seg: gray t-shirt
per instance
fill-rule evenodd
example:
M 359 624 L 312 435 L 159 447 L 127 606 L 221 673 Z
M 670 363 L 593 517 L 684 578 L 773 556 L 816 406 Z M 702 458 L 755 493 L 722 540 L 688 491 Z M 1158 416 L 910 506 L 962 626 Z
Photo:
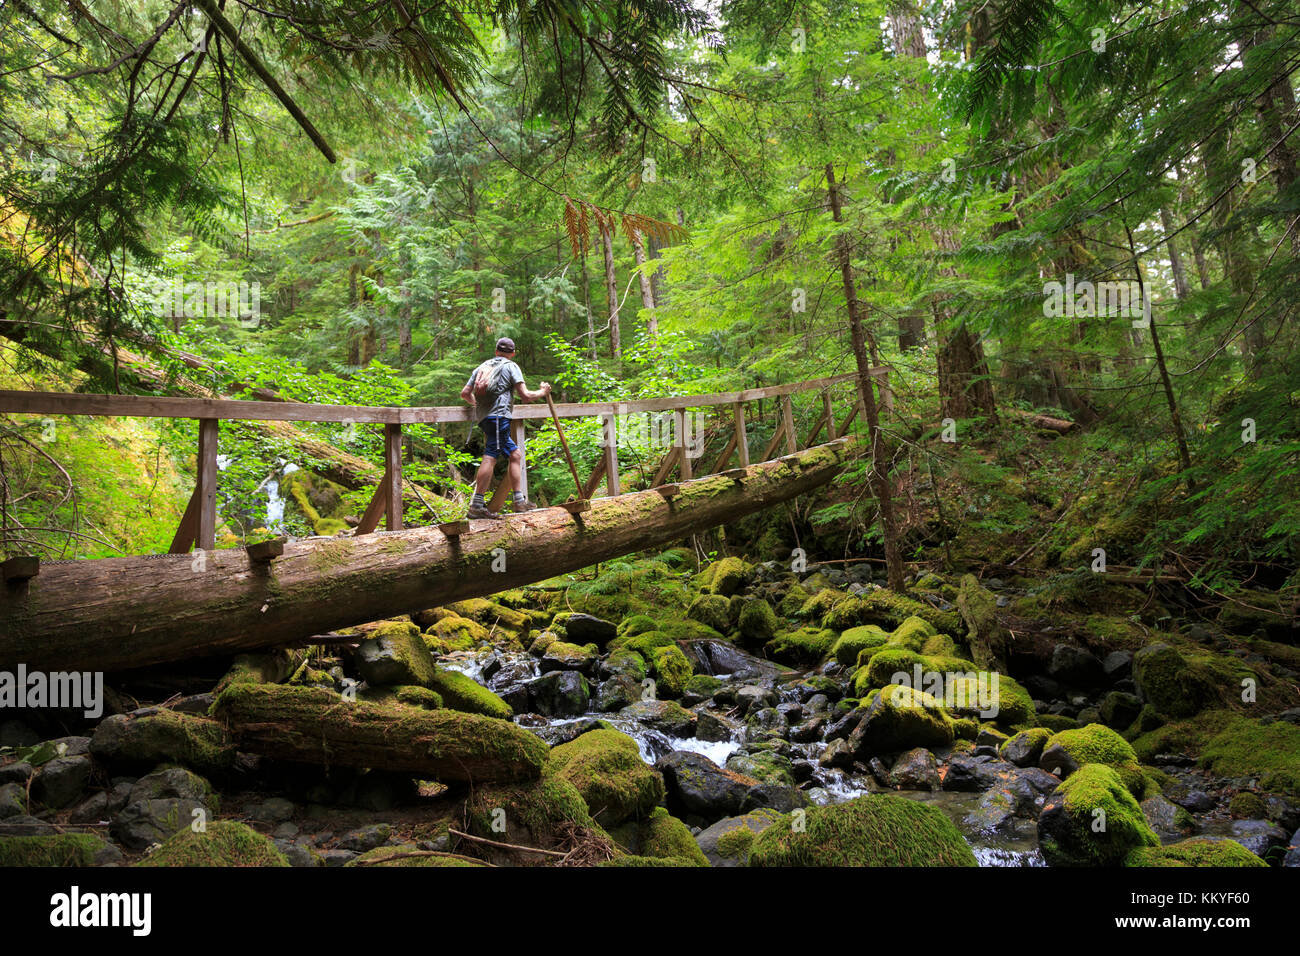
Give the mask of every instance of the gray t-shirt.
M 479 421 L 487 417 L 495 416 L 509 419 L 513 412 L 513 399 L 517 385 L 524 382 L 522 371 L 516 363 L 503 357 L 497 356 L 483 363 L 472 372 L 467 383 L 467 388 L 472 391 L 474 382 L 480 369 L 487 367 L 494 368 L 503 364 L 503 368 L 494 374 L 491 384 L 499 387 L 508 383 L 504 391 L 489 394 L 478 403 L 477 407 Z

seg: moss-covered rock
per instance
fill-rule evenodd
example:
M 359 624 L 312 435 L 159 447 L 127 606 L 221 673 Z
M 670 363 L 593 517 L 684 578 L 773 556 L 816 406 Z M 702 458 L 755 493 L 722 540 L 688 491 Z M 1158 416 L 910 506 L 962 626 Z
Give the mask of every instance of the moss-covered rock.
M 849 596 L 846 592 L 830 587 L 823 587 L 808 598 L 795 615 L 801 619 L 821 623 L 835 605 Z
M 640 854 L 648 857 L 676 861 L 677 865 L 698 866 L 709 866 L 709 862 L 685 823 L 670 814 L 666 808 L 656 806 L 640 827 Z
M 798 616 L 802 608 L 812 595 L 809 591 L 797 583 L 790 586 L 778 604 L 776 610 L 780 616 L 790 618 Z
M 1120 777 L 1131 792 L 1140 799 L 1145 795 L 1146 783 L 1134 749 L 1126 740 L 1113 730 L 1101 724 L 1094 723 L 1081 728 L 1065 730 L 1052 735 L 1046 742 L 1041 760 L 1045 763 L 1054 763 L 1056 759 L 1053 755 L 1054 748 L 1061 748 L 1075 764 L 1080 767 L 1086 764 L 1099 764 L 1108 766 Z M 1052 770 L 1056 768 L 1043 767 Z
M 853 665 L 857 662 L 859 654 L 864 650 L 883 647 L 889 641 L 889 634 L 878 626 L 869 624 L 848 629 L 844 631 L 834 645 L 832 651 L 838 663 L 847 666 Z
M 561 640 L 561 636 L 556 632 L 551 630 L 544 630 L 531 640 L 528 645 L 528 652 L 534 656 L 539 657 L 543 656 L 548 647 L 557 641 Z
M 554 641 L 547 646 L 542 656 L 541 668 L 543 672 L 559 669 L 581 670 L 585 673 L 590 673 L 600 652 L 594 643 L 581 646 L 564 641 Z
M 425 851 L 417 844 L 401 844 L 378 847 L 366 852 L 344 864 L 345 867 L 383 867 L 387 868 L 400 867 L 482 867 L 488 864 L 461 856 L 441 855 L 432 855 Z
M 618 730 L 591 730 L 551 750 L 547 770 L 572 784 L 583 797 L 591 814 L 606 827 L 614 826 L 628 819 L 646 816 L 664 797 L 664 788 L 661 776 L 642 761 L 635 741 Z
M 703 624 L 712 629 L 719 632 L 724 632 L 730 627 L 729 602 L 725 597 L 713 594 L 701 594 L 692 601 L 687 610 L 688 617 Z
M 680 697 L 693 672 L 693 667 L 690 661 L 678 646 L 672 645 L 655 648 L 651 653 L 650 658 L 656 682 L 656 687 L 660 696 L 671 698 Z
M 365 681 L 372 685 L 397 685 L 428 684 L 434 674 L 434 665 L 431 654 L 418 627 L 410 622 L 386 621 L 369 633 L 358 649 L 356 655 L 357 668 Z
M 1038 818 L 1039 847 L 1049 865 L 1074 866 L 1107 866 L 1120 864 L 1133 849 L 1140 847 L 1159 847 L 1160 840 L 1148 825 L 1136 800 L 1115 771 L 1105 764 L 1091 763 L 1082 766 L 1059 786 L 1048 798 Z
M 952 719 L 944 712 L 939 702 L 930 695 L 907 686 L 891 684 L 868 696 L 861 705 L 866 711 L 849 738 L 850 745 L 859 758 L 904 751 L 917 747 L 933 748 L 950 745 L 956 737 Z
M 1035 727 L 1021 731 L 1003 743 L 999 749 L 999 756 L 1004 760 L 1021 767 L 1037 765 L 1047 741 L 1052 735 L 1052 731 L 1044 727 Z
M 233 821 L 215 821 L 207 824 L 205 832 L 195 832 L 188 828 L 175 834 L 136 865 L 146 867 L 289 867 L 289 863 L 269 839 L 246 825 Z
M 907 618 L 895 628 L 890 638 L 890 645 L 906 648 L 920 654 L 927 640 L 935 636 L 937 632 L 929 622 L 919 616 L 913 615 Z
M 540 779 L 525 784 L 476 787 L 463 804 L 462 818 L 466 820 L 469 833 L 494 841 L 553 850 L 577 829 L 602 832 L 591 816 L 581 795 L 571 783 L 553 773 L 545 773 Z M 494 863 L 540 865 L 550 861 L 538 854 L 526 854 L 466 841 L 457 851 L 482 858 Z
M 1130 867 L 1267 867 L 1266 862 L 1234 840 L 1201 837 L 1188 839 L 1164 846 L 1142 846 L 1130 851 L 1124 860 L 1124 865 Z
M 705 587 L 714 594 L 728 597 L 743 589 L 753 577 L 754 568 L 738 557 L 727 557 L 713 563 L 706 571 L 703 579 Z
M 100 854 L 109 846 L 98 835 L 83 833 L 61 833 L 50 835 L 22 836 L 0 836 L 0 868 L 17 867 L 82 867 L 95 865 Z
M 796 665 L 811 665 L 819 662 L 829 655 L 838 639 L 836 632 L 832 630 L 813 627 L 804 627 L 797 630 L 781 632 L 765 644 L 766 653 L 771 658 L 780 662 Z
M 189 767 L 204 775 L 213 775 L 232 768 L 236 754 L 235 744 L 229 733 L 216 721 L 163 709 L 151 715 L 136 717 L 113 715 L 101 721 L 91 739 L 90 752 L 96 759 L 112 768 L 144 770 L 162 763 L 174 763 Z
M 437 620 L 424 637 L 425 643 L 432 653 L 447 654 L 459 651 L 465 651 L 489 642 L 490 633 L 486 627 L 471 619 L 453 613 L 449 613 Z
M 1014 729 L 1033 725 L 1037 719 L 1031 695 L 1022 685 L 1005 675 L 998 674 L 995 694 L 991 675 L 985 677 L 985 683 L 981 689 L 979 677 L 952 677 L 946 682 L 944 700 L 951 714 L 970 717 L 977 716 L 985 720 L 993 720 L 999 727 Z M 942 673 L 971 673 L 952 671 L 938 671 Z
M 641 654 L 634 650 L 623 647 L 611 652 L 602 664 L 602 674 L 625 676 L 639 683 L 647 677 L 647 667 L 645 659 Z
M 466 675 L 444 668 L 436 668 L 427 683 L 428 688 L 437 693 L 446 707 L 455 710 L 508 720 L 513 717 L 513 710 L 504 700 Z
M 938 809 L 906 798 L 887 795 L 874 795 L 831 806 L 807 808 L 799 821 L 788 815 L 772 824 L 751 842 L 749 866 L 976 866 L 976 859 L 957 827 Z
M 1212 678 L 1200 669 L 1192 666 L 1174 647 L 1165 643 L 1156 643 L 1143 648 L 1133 656 L 1133 677 L 1142 696 L 1160 713 L 1175 718 L 1193 716 L 1218 697 Z
M 484 598 L 473 598 L 448 605 L 449 610 L 461 616 L 475 621 L 489 629 L 494 627 L 511 631 L 516 634 L 527 633 L 530 623 L 528 615 L 523 612 Z
M 958 636 L 963 633 L 960 616 L 952 612 L 942 611 L 927 603 L 915 600 L 890 590 L 881 588 L 869 592 L 862 596 L 878 620 L 884 621 L 896 627 L 911 617 L 919 617 L 927 622 L 938 631 Z
M 899 647 L 886 647 L 873 653 L 866 664 L 855 673 L 853 680 L 853 688 L 857 696 L 864 697 L 871 689 L 885 686 L 893 681 L 897 673 L 906 674 L 908 680 L 912 680 L 917 666 L 921 667 L 923 671 L 928 668 L 928 662 L 925 657 L 913 651 Z
M 1261 789 L 1300 797 L 1300 728 L 1284 721 L 1263 722 L 1226 710 L 1204 711 L 1192 719 L 1167 724 L 1140 736 L 1132 742 L 1139 759 L 1150 761 L 1159 753 L 1182 752 L 1197 757 L 1200 766 L 1221 777 L 1257 777 Z
M 744 599 L 738 618 L 738 629 L 742 640 L 749 643 L 763 643 L 775 636 L 779 627 L 779 621 L 771 606 L 762 598 Z
M 616 631 L 617 637 L 632 636 L 659 629 L 658 622 L 652 616 L 641 614 L 626 617 L 618 626 Z

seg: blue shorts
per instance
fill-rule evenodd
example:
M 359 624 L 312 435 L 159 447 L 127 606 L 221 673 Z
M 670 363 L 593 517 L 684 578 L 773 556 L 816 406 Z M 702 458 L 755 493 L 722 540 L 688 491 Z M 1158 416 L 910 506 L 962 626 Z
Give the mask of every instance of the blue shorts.
M 518 447 L 511 437 L 510 419 L 494 416 L 490 416 L 483 419 L 478 425 L 486 435 L 485 457 L 500 458 L 503 454 L 507 456 L 513 453 Z

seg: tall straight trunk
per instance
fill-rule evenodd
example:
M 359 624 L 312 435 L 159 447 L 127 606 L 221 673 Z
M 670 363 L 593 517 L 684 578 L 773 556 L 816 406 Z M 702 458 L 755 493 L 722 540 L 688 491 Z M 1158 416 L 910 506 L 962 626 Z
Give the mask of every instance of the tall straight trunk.
M 621 336 L 617 285 L 614 264 L 612 237 L 612 226 L 602 230 L 602 243 L 604 258 L 605 276 L 609 315 L 609 325 L 610 355 L 617 360 L 621 360 Z
M 587 267 L 587 257 L 584 249 L 581 259 L 581 272 L 584 308 L 586 313 L 587 324 L 588 352 L 591 360 L 595 361 L 598 354 L 594 312 L 592 308 L 590 272 Z
M 1247 250 L 1253 234 L 1252 227 L 1244 224 L 1230 228 L 1229 224 L 1235 211 L 1230 203 L 1238 191 L 1230 191 L 1226 197 L 1215 205 L 1211 213 L 1211 223 L 1217 234 L 1216 242 L 1223 267 L 1224 275 L 1234 295 L 1244 302 L 1251 291 L 1253 283 L 1253 267 Z M 1240 167 L 1234 164 L 1229 154 L 1226 131 L 1220 130 L 1210 135 L 1206 140 L 1203 158 L 1210 192 L 1216 195 L 1240 176 Z M 1266 348 L 1266 341 L 1259 321 L 1249 322 L 1243 332 L 1246 372 L 1253 377 L 1257 376 Z
M 657 318 L 654 312 L 656 305 L 650 277 L 646 272 L 645 267 L 647 260 L 643 235 L 639 230 L 633 230 L 633 243 L 634 257 L 638 270 L 642 307 L 649 311 L 647 326 L 648 333 L 653 340 L 657 335 Z
M 406 279 L 410 273 L 409 253 L 403 252 L 401 256 L 401 270 L 404 278 L 403 285 L 403 299 L 399 314 L 398 351 L 398 365 L 403 368 L 407 368 L 410 362 L 412 347 L 412 329 L 411 325 L 412 309 Z
M 897 522 L 892 499 L 891 480 L 889 476 L 890 458 L 885 438 L 880 428 L 880 418 L 872 382 L 871 369 L 852 270 L 850 251 L 847 237 L 842 234 L 836 240 L 836 252 L 840 268 L 850 326 L 851 343 L 858 374 L 858 384 L 869 432 L 872 460 L 872 466 L 869 472 L 869 483 L 879 510 L 889 586 L 896 591 L 904 587 L 904 566 L 898 540 Z M 827 162 L 825 171 L 833 221 L 843 223 L 842 209 L 832 164 Z
M 1167 207 L 1161 206 L 1160 215 L 1162 227 L 1166 236 L 1166 244 L 1169 255 L 1176 297 L 1181 301 L 1188 297 L 1190 291 L 1182 258 L 1174 236 L 1174 227 L 1172 217 Z

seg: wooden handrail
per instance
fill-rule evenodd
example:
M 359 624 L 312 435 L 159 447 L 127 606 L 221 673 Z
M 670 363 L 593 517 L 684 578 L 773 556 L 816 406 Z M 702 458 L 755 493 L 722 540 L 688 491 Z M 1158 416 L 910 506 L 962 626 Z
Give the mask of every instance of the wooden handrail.
M 468 406 L 404 407 L 320 405 L 294 402 L 208 399 L 199 398 L 0 390 L 0 413 L 271 421 L 318 422 L 395 425 L 470 421 L 473 413 Z M 856 378 L 855 373 L 846 374 L 789 384 L 724 393 L 611 402 L 556 404 L 555 409 L 560 418 L 631 414 L 740 403 L 790 395 L 798 392 L 821 389 Z M 512 416 L 517 419 L 549 418 L 551 413 L 545 405 L 518 404 Z M 871 370 L 873 375 L 885 375 L 888 370 L 883 367 Z

